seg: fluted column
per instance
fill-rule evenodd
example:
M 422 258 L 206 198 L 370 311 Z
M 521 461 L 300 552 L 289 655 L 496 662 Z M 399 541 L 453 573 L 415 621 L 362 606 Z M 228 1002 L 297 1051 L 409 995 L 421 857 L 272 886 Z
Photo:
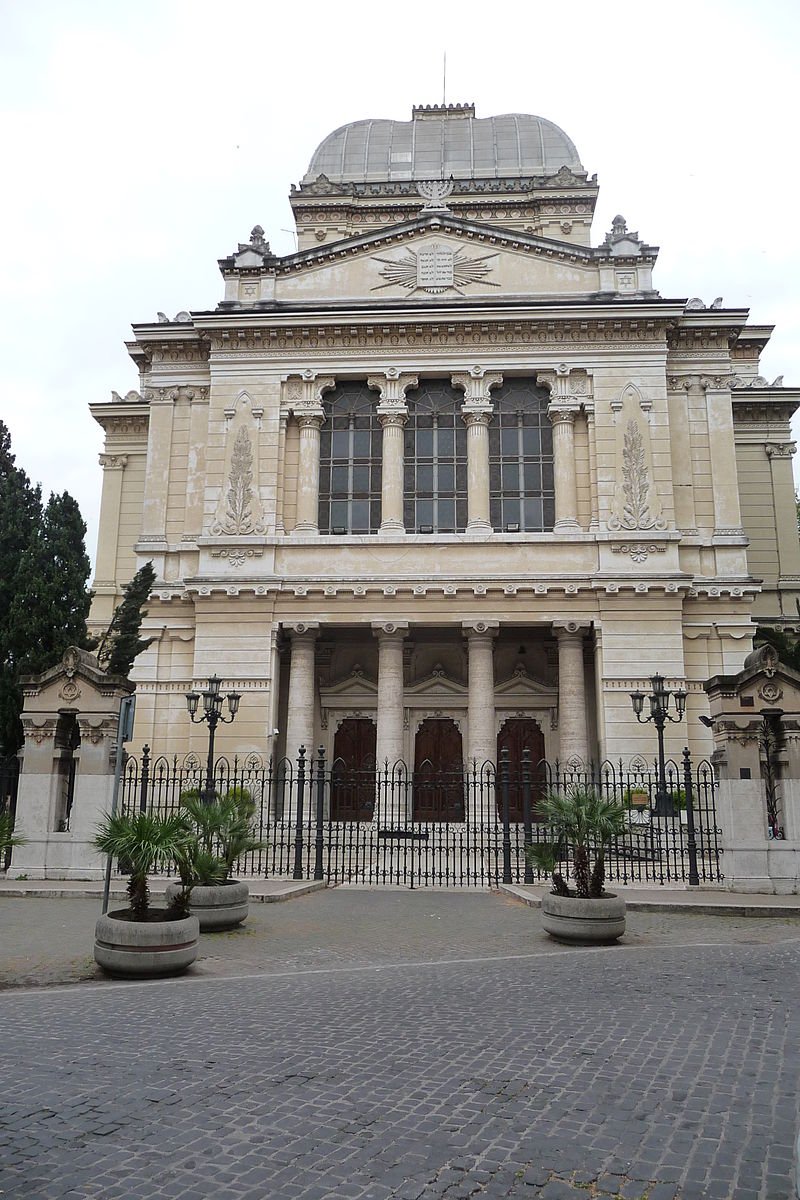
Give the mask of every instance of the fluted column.
M 95 572 L 95 584 L 115 585 L 116 579 L 116 565 L 123 479 L 123 473 L 128 461 L 128 456 L 124 454 L 104 454 L 100 454 L 99 461 L 103 471 L 103 479 L 99 525 L 102 535 L 99 539 Z
M 315 682 L 315 645 L 319 627 L 315 624 L 298 624 L 283 629 L 291 638 L 291 645 L 286 742 L 286 754 L 294 768 L 300 746 L 305 746 L 308 759 L 314 752 L 316 691 Z
M 468 643 L 468 762 L 475 761 L 479 770 L 486 761 L 494 762 L 496 758 L 496 747 L 493 642 L 499 628 L 499 623 L 479 621 L 464 623 L 463 627 Z
M 379 391 L 381 398 L 377 412 L 383 430 L 382 445 L 382 502 L 380 532 L 404 532 L 403 506 L 404 486 L 404 429 L 408 415 L 405 399 L 405 393 L 408 387 L 417 387 L 418 376 L 402 373 L 396 368 L 390 368 L 382 375 L 370 376 L 367 381 L 369 387 Z
M 574 621 L 554 622 L 554 631 L 558 640 L 558 701 L 559 723 L 559 758 L 564 765 L 578 759 L 582 763 L 588 763 L 589 755 L 586 709 L 586 694 L 584 656 L 584 625 Z
M 294 532 L 300 534 L 313 534 L 318 532 L 320 443 L 320 430 L 325 417 L 322 401 L 323 393 L 335 387 L 335 378 L 326 376 L 322 377 L 309 370 L 300 377 L 290 376 L 287 382 L 287 393 L 290 398 L 290 405 L 299 426 L 300 436 L 297 493 L 297 512 Z
M 387 761 L 390 769 L 399 761 L 404 760 L 404 734 L 403 723 L 404 687 L 403 643 L 408 631 L 408 624 L 386 623 L 373 623 L 372 629 L 378 640 L 377 746 L 376 755 L 378 769 L 382 770 Z
M 467 455 L 468 513 L 467 532 L 484 532 L 491 531 L 489 471 L 489 448 L 488 425 L 492 418 L 491 389 L 502 384 L 502 375 L 498 373 L 487 373 L 483 368 L 475 367 L 468 372 L 460 372 L 452 375 L 452 385 L 463 390 L 465 394 L 465 402 L 462 408 L 462 417 L 467 427 Z
M 166 543 L 166 525 L 173 429 L 174 407 L 179 394 L 178 388 L 157 388 L 148 391 L 145 396 L 149 403 L 149 417 L 147 463 L 139 540 L 143 542 Z

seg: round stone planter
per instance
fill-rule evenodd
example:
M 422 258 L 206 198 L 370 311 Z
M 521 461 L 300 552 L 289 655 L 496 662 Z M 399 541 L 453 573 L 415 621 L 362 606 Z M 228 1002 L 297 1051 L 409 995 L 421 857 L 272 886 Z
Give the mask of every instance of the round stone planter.
M 626 907 L 624 898 L 610 893 L 599 899 L 584 899 L 571 896 L 567 897 L 550 894 L 543 896 L 541 904 L 542 924 L 545 931 L 556 940 L 570 942 L 605 943 L 614 941 L 625 933 L 625 915 Z
M 198 918 L 200 931 L 209 932 L 230 929 L 244 922 L 248 914 L 249 889 L 247 883 L 234 880 L 222 884 L 209 886 L 199 885 L 192 888 L 190 899 L 190 912 Z M 166 891 L 166 901 L 168 905 L 182 888 L 179 883 L 168 883 Z
M 129 977 L 152 977 L 175 974 L 183 971 L 197 958 L 199 943 L 199 924 L 195 916 L 174 920 L 136 921 L 122 919 L 119 913 L 107 913 L 97 920 L 95 932 L 94 959 L 110 975 Z

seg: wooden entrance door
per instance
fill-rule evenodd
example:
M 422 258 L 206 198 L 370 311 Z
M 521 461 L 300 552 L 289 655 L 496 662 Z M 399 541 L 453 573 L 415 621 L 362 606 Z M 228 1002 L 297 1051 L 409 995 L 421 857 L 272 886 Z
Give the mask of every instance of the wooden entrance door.
M 462 739 L 460 731 L 453 720 L 446 718 L 428 718 L 423 721 L 416 733 L 413 804 L 413 820 L 418 821 L 463 821 L 465 812 Z
M 531 768 L 531 815 L 533 820 L 538 820 L 536 801 L 544 794 L 544 736 L 538 723 L 533 718 L 509 718 L 503 725 L 497 737 L 497 761 L 499 770 L 501 751 L 505 749 L 509 750 L 509 803 L 510 819 L 515 822 L 523 821 L 523 787 L 521 773 L 523 750 L 528 749 Z M 498 817 L 502 818 L 502 790 L 498 786 L 497 793 Z
M 334 741 L 334 758 L 331 775 L 331 821 L 372 821 L 375 802 L 376 778 L 376 725 L 370 718 L 347 718 L 338 726 Z

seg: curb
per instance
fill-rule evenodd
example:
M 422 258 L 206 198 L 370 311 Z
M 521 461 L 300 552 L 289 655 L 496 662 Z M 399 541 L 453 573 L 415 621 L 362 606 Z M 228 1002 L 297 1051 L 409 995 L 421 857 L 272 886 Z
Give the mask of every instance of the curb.
M 4 896 L 13 898 L 102 899 L 102 888 L 78 888 L 34 887 L 2 888 L 0 892 L 0 903 Z M 266 893 L 249 893 L 249 903 L 266 903 L 283 902 L 324 889 L 327 885 L 324 881 L 279 881 L 280 890 Z M 111 900 L 121 900 L 126 898 L 126 889 L 112 885 L 109 895 Z M 163 890 L 150 888 L 153 899 L 163 898 Z
M 628 911 L 690 913 L 709 916 L 730 915 L 748 917 L 800 917 L 800 896 L 795 906 L 782 906 L 768 903 L 755 905 L 743 901 L 726 902 L 722 903 L 711 901 L 690 902 L 681 900 L 676 893 L 676 899 L 664 900 L 636 899 L 624 893 L 624 889 L 619 889 L 617 894 L 624 894 Z M 498 884 L 498 891 L 507 895 L 531 907 L 540 907 L 542 897 L 526 890 L 522 885 L 507 884 Z

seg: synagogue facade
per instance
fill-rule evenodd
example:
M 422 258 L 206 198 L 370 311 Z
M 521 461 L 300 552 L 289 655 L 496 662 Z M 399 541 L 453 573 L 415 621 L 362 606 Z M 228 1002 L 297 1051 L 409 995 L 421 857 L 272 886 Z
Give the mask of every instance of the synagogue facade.
M 129 351 L 140 372 L 139 390 L 91 408 L 106 435 L 93 621 L 103 627 L 136 569 L 151 559 L 157 576 L 144 631 L 155 640 L 136 662 L 136 741 L 179 756 L 205 746 L 205 729 L 190 725 L 184 695 L 216 673 L 243 695 L 237 720 L 217 735 L 224 753 L 294 756 L 301 745 L 349 763 L 495 761 L 501 747 L 568 762 L 653 756 L 653 729 L 636 722 L 629 697 L 657 671 L 688 693 L 686 718 L 667 730 L 669 753 L 710 751 L 705 680 L 740 671 L 758 623 L 797 623 L 800 579 L 789 426 L 800 391 L 765 381 L 758 364 L 772 327 L 747 324 L 747 309 L 659 295 L 652 278 L 658 252 L 618 217 L 595 245 L 590 232 L 598 188 L 566 134 L 544 118 L 519 114 L 479 118 L 471 105 L 414 107 L 411 121 L 365 120 L 343 126 L 322 141 L 292 199 L 299 249 L 277 257 L 259 225 L 220 265 L 225 294 L 217 308 L 136 325 Z

